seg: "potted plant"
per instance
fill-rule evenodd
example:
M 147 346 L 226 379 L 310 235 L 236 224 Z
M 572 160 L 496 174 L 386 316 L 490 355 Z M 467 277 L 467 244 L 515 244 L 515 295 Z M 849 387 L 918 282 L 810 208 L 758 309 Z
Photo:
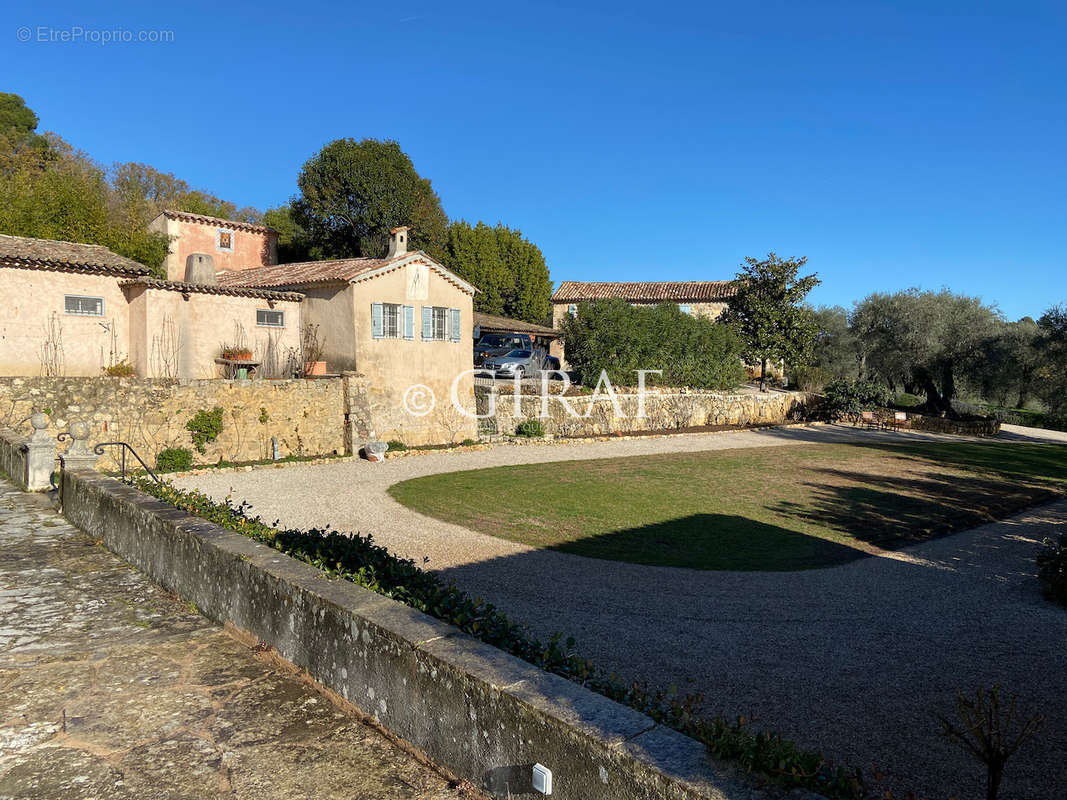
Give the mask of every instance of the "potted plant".
M 227 360 L 236 361 L 251 361 L 253 358 L 253 353 L 248 347 L 240 345 L 235 346 L 225 346 L 222 350 L 222 358 Z
M 319 338 L 318 331 L 319 325 L 305 324 L 302 331 L 302 350 L 304 358 L 304 376 L 320 376 L 326 374 L 326 362 L 323 358 L 324 348 L 324 341 Z

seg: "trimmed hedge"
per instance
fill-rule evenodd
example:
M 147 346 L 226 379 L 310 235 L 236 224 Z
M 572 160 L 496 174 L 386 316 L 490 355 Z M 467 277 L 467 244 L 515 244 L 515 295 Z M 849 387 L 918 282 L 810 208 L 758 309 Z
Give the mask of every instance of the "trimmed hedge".
M 674 691 L 652 691 L 642 684 L 624 684 L 616 676 L 607 674 L 576 652 L 574 639 L 557 634 L 544 644 L 493 606 L 422 570 L 413 560 L 396 557 L 367 535 L 345 534 L 330 530 L 280 530 L 249 514 L 247 504 L 217 503 L 199 491 L 187 491 L 142 477 L 129 480 L 139 490 L 187 512 L 276 549 L 289 556 L 315 566 L 332 577 L 344 579 L 415 608 L 538 667 L 571 680 L 616 701 L 629 706 L 705 744 L 713 756 L 736 761 L 748 772 L 760 774 L 781 786 L 813 790 L 833 799 L 855 800 L 865 795 L 862 771 L 833 765 L 817 752 L 804 750 L 776 734 L 752 731 L 743 717 L 731 722 L 721 718 L 702 716 L 695 711 L 702 698 L 696 694 L 679 699 Z

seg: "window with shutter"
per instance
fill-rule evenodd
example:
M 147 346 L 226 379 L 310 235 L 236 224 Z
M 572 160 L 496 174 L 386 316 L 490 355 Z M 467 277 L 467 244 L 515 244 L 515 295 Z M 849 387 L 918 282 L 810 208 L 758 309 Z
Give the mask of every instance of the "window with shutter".
M 382 338 L 384 325 L 383 314 L 383 304 L 379 303 L 372 303 L 372 338 Z
M 403 306 L 403 322 L 404 338 L 410 340 L 414 339 L 414 306 Z
M 451 321 L 451 341 L 456 342 L 460 341 L 461 337 L 461 309 L 450 309 Z
M 433 307 L 422 306 L 422 339 L 425 341 L 433 341 Z

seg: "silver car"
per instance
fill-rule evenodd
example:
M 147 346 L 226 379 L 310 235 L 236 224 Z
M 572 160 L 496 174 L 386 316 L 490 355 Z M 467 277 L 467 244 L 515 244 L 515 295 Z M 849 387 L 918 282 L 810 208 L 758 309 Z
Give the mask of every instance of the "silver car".
M 541 350 L 517 349 L 511 351 L 504 355 L 487 358 L 482 366 L 484 370 L 498 377 L 513 377 L 517 374 L 521 377 L 538 376 L 540 372 L 544 358 L 544 354 Z

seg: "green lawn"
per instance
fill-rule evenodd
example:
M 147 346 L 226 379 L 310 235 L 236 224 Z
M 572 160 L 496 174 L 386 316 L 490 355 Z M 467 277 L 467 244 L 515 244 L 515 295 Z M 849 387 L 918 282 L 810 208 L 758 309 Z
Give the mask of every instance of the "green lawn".
M 881 549 L 895 549 L 1005 516 L 1026 507 L 1061 496 L 1067 483 L 1067 445 L 985 443 L 799 445 L 513 466 L 429 476 L 398 483 L 388 491 L 400 502 L 420 512 L 502 538 L 591 557 L 645 564 L 724 570 L 787 570 L 816 568 L 850 561 Z

